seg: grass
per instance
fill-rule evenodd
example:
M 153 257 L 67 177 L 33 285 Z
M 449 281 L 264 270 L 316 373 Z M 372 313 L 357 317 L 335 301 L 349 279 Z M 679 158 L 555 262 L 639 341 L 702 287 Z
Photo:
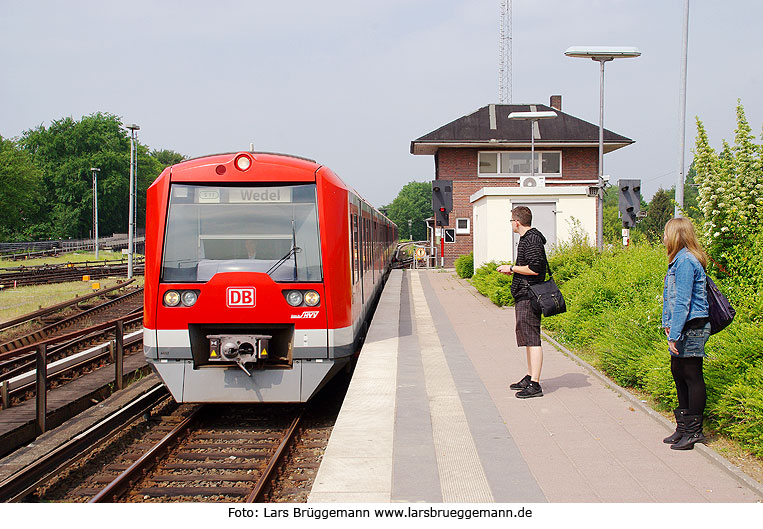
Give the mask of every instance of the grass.
M 77 296 L 81 297 L 93 292 L 92 283 L 100 283 L 100 290 L 104 290 L 127 280 L 124 276 L 90 281 L 78 281 L 45 285 L 34 285 L 15 288 L 5 288 L 0 291 L 0 322 L 11 320 L 32 312 L 69 300 Z M 94 253 L 77 252 L 73 254 L 23 261 L 24 265 L 60 264 L 70 262 L 82 262 L 94 260 Z M 99 261 L 105 256 L 121 256 L 121 254 L 110 252 L 99 252 Z M 135 276 L 135 280 L 131 285 L 142 286 L 144 281 L 143 276 Z
M 56 256 L 42 257 L 12 261 L 14 260 L 4 259 L 0 260 L 0 268 L 15 268 L 21 266 L 35 266 L 47 264 L 54 264 L 52 265 L 71 263 L 82 263 L 96 260 L 94 252 L 79 251 L 81 252 L 66 253 Z M 127 258 L 127 255 L 120 254 L 122 252 L 99 251 L 99 262 L 107 260 L 113 261 Z M 136 254 L 136 258 L 141 258 L 144 256 Z

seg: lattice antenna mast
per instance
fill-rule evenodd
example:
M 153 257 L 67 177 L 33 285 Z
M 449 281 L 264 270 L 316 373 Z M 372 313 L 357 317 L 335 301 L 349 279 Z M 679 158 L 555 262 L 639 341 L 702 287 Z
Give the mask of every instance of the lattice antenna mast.
M 510 104 L 512 101 L 512 0 L 501 0 L 500 8 L 501 12 L 500 23 L 499 52 L 499 104 Z

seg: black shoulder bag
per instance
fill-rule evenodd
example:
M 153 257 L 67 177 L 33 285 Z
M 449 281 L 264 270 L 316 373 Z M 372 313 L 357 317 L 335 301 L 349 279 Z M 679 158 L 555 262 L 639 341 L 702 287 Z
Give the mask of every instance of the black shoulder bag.
M 552 277 L 552 273 L 546 257 L 544 247 L 544 256 L 546 263 L 549 276 L 548 280 L 541 283 L 533 284 L 528 284 L 528 288 L 530 296 L 530 303 L 533 310 L 537 313 L 541 313 L 546 317 L 552 316 L 566 312 L 566 304 L 561 292 Z
M 735 311 L 725 296 L 721 292 L 709 276 L 706 275 L 706 282 L 707 298 L 709 310 L 709 318 L 711 326 L 710 334 L 714 334 L 722 330 L 732 322 L 735 315 Z

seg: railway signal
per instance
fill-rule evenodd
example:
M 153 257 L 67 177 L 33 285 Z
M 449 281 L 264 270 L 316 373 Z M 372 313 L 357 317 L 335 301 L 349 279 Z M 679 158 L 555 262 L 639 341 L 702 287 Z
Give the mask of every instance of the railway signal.
M 641 181 L 637 179 L 622 179 L 618 181 L 619 191 L 619 210 L 622 220 L 623 228 L 629 228 L 634 227 L 640 212 L 641 200 L 640 187 Z
M 432 181 L 432 207 L 434 212 L 435 222 L 435 226 L 447 226 L 449 223 L 449 214 L 453 207 L 452 188 L 452 181 L 438 179 Z

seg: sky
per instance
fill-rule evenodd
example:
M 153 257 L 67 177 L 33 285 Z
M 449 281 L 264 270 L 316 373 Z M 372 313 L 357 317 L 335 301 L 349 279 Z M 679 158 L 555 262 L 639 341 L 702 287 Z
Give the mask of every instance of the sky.
M 410 155 L 410 141 L 498 100 L 500 0 L 386 0 L 382 2 L 331 0 L 104 1 L 0 0 L 0 137 L 11 138 L 58 119 L 107 111 L 141 127 L 138 139 L 152 149 L 171 149 L 189 157 L 248 149 L 301 155 L 325 164 L 376 207 L 390 203 L 406 183 L 434 179 L 434 157 Z M 636 140 L 634 144 L 604 156 L 604 170 L 612 179 L 641 179 L 644 197 L 675 184 L 679 163 L 679 88 L 684 0 L 512 0 L 512 104 L 548 104 L 550 95 L 562 94 L 562 111 L 599 125 L 599 63 L 564 56 L 570 46 L 636 46 L 642 57 L 612 61 L 605 68 L 605 128 Z M 716 149 L 724 138 L 733 143 L 737 100 L 741 99 L 754 134 L 761 137 L 763 80 L 760 33 L 763 3 L 751 0 L 695 0 L 690 3 L 685 166 L 691 163 L 697 116 L 702 120 Z

